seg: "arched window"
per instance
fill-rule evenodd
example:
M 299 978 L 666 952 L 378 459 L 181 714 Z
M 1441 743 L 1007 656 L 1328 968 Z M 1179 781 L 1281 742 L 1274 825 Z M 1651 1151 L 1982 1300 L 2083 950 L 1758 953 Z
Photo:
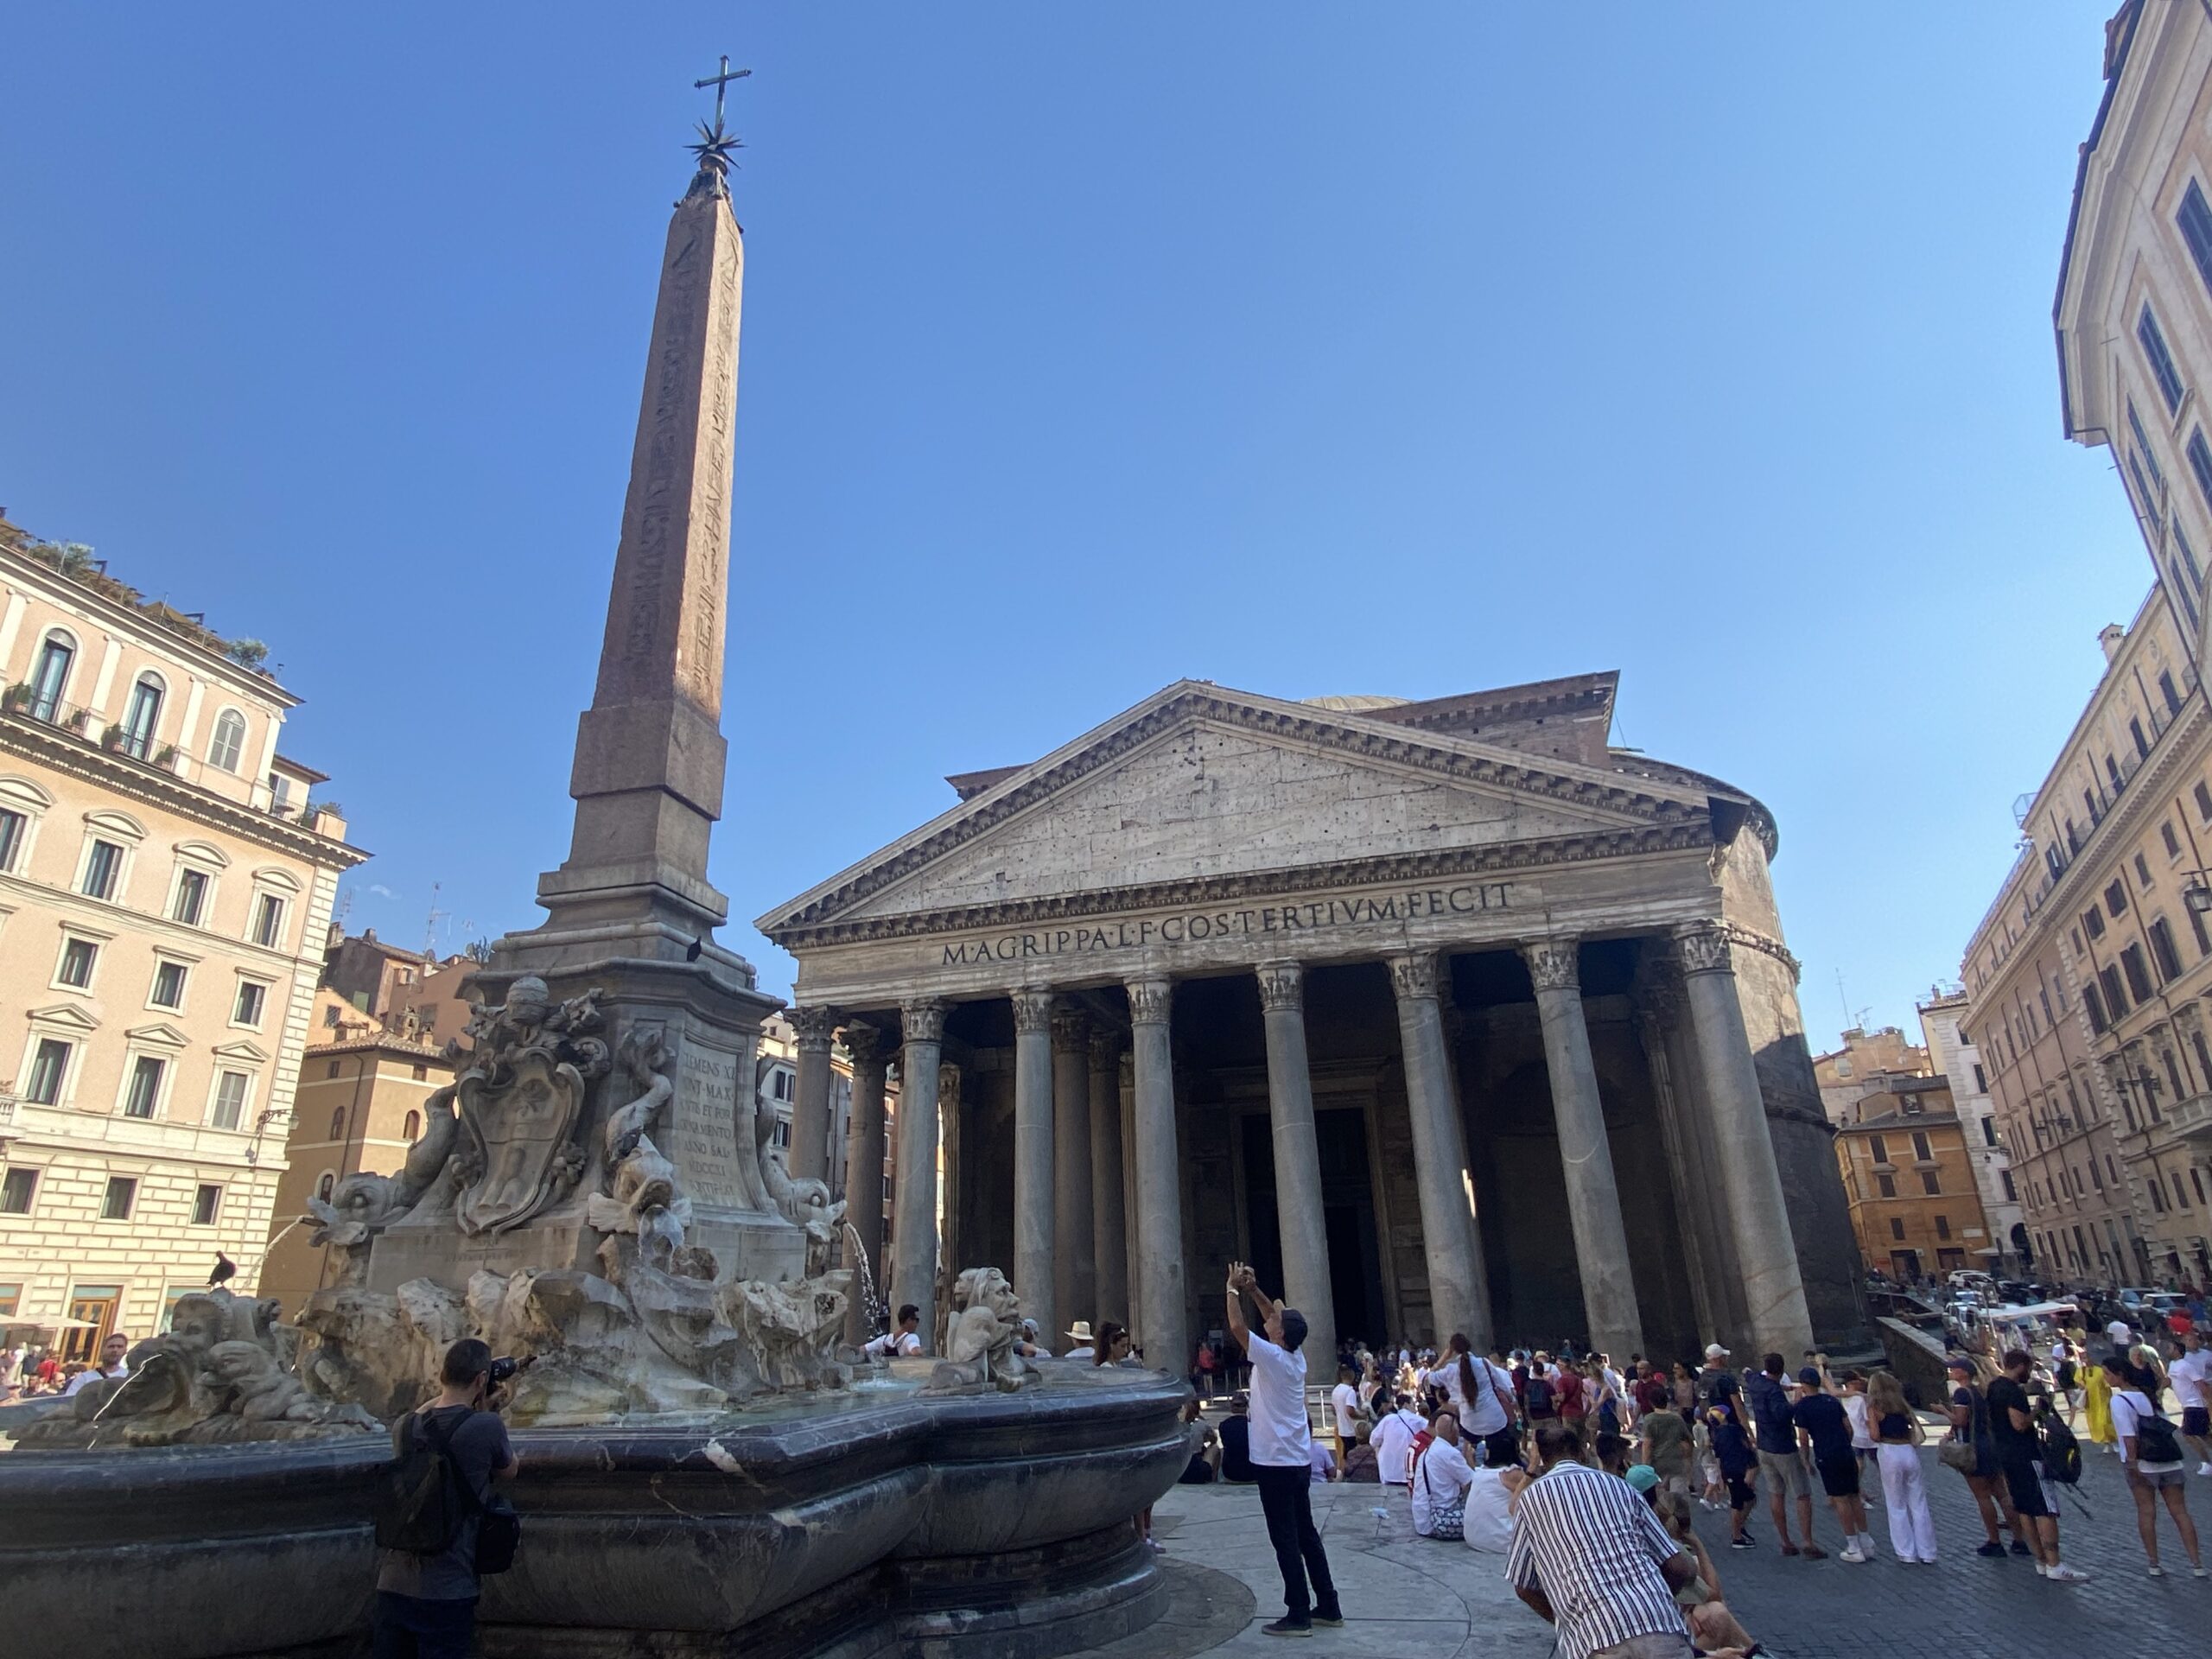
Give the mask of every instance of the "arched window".
M 207 763 L 227 772 L 236 772 L 241 761 L 247 730 L 245 719 L 238 710 L 226 709 L 219 715 L 215 723 L 207 756 Z
M 411 1145 L 418 1140 L 420 1132 L 420 1113 L 411 1110 L 406 1114 L 404 1125 L 404 1138 Z
M 74 642 L 66 634 L 57 631 L 48 634 L 42 643 L 30 683 L 30 712 L 40 720 L 53 721 L 58 719 L 75 652 Z
M 346 1127 L 346 1110 L 342 1106 L 333 1111 L 329 1128 L 328 1139 L 334 1142 L 345 1139 Z
M 124 752 L 140 760 L 149 758 L 164 696 L 164 684 L 158 676 L 149 671 L 141 675 L 133 686 L 123 724 L 121 747 Z
M 321 1176 L 318 1182 L 317 1197 L 327 1203 L 331 1198 L 334 1186 L 334 1173 L 326 1171 Z

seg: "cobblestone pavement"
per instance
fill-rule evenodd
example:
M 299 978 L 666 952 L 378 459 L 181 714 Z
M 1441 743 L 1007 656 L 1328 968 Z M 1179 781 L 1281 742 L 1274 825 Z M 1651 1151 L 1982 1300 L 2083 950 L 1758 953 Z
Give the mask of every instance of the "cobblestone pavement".
M 1751 1526 L 1758 1550 L 1728 1550 L 1726 1515 L 1698 1514 L 1698 1528 L 1722 1575 L 1727 1599 L 1750 1630 L 1781 1659 L 2082 1659 L 2121 1640 L 2130 1650 L 2204 1651 L 2212 1625 L 2212 1580 L 2193 1580 L 2170 1522 L 2161 1519 L 2164 1580 L 2148 1579 L 2131 1503 L 2114 1458 L 2087 1445 L 2080 1499 L 2067 1496 L 2060 1531 L 2067 1560 L 2095 1576 L 2083 1586 L 2046 1584 L 2025 1558 L 1986 1559 L 1973 1554 L 1982 1532 L 1963 1478 L 1937 1464 L 1932 1445 L 1923 1452 L 1942 1559 L 1936 1567 L 1900 1567 L 1891 1554 L 1884 1510 L 1869 1510 L 1880 1559 L 1863 1567 L 1839 1561 L 1841 1536 L 1824 1502 L 1817 1504 L 1815 1536 L 1830 1557 L 1819 1562 L 1781 1557 L 1762 1497 Z M 1503 1558 L 1414 1536 L 1407 1500 L 1373 1485 L 1315 1487 L 1313 1504 L 1348 1616 L 1344 1631 L 1316 1631 L 1315 1644 L 1337 1643 L 1370 1657 L 1405 1655 L 1409 1659 L 1548 1659 L 1550 1630 L 1516 1600 L 1503 1577 Z M 1254 1488 L 1177 1487 L 1154 1512 L 1169 1557 L 1230 1573 L 1251 1588 L 1257 1608 L 1249 1625 L 1210 1652 L 1224 1655 L 1280 1651 L 1284 1643 L 1260 1634 L 1259 1625 L 1281 1613 L 1281 1586 Z M 2190 1508 L 2212 1551 L 2212 1478 L 2190 1479 Z

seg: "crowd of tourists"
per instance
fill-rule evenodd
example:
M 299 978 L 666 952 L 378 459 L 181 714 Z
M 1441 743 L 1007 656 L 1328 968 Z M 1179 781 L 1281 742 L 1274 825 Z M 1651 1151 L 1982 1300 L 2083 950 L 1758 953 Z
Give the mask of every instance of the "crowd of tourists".
M 1463 1335 L 1436 1350 L 1344 1345 L 1318 1431 L 1308 1427 L 1304 1319 L 1264 1294 L 1240 1264 L 1228 1283 L 1229 1354 L 1202 1348 L 1195 1376 L 1236 1389 L 1219 1426 L 1209 1429 L 1193 1401 L 1194 1449 L 1184 1480 L 1255 1484 L 1284 1580 L 1285 1613 L 1268 1631 L 1294 1637 L 1340 1620 L 1306 1490 L 1316 1481 L 1368 1481 L 1402 1495 L 1414 1534 L 1501 1556 L 1522 1599 L 1557 1624 L 1566 1659 L 1672 1659 L 1757 1650 L 1723 1596 L 1719 1568 L 1692 1525 L 1699 1510 L 1727 1516 L 1726 1550 L 1761 1549 L 1762 1518 L 1782 1556 L 1815 1563 L 1829 1558 L 1814 1529 L 1815 1508 L 1827 1508 L 1841 1536 L 1840 1562 L 1936 1567 L 1942 1553 L 1927 1484 L 1955 1471 L 1969 1490 L 1982 1532 L 1974 1555 L 2031 1560 L 2037 1577 L 2063 1586 L 2088 1580 L 2063 1553 L 2061 1495 L 2082 1478 L 2085 1436 L 2120 1460 L 2150 1575 L 2166 1576 L 2162 1541 L 2177 1541 L 2190 1574 L 2209 1577 L 2187 1501 L 2190 1479 L 2212 1475 L 2212 1357 L 2198 1328 L 2136 1327 L 2117 1315 L 2103 1331 L 2056 1333 L 2044 1351 L 1951 1356 L 1943 1396 L 1914 1404 L 1890 1370 L 1834 1368 L 1815 1352 L 1793 1369 L 1776 1352 L 1745 1367 L 1717 1343 L 1694 1365 L 1560 1349 L 1476 1353 Z M 1873 1533 L 1873 1510 L 1885 1521 L 1886 1549 Z
M 66 1359 L 51 1346 L 19 1343 L 0 1350 L 0 1403 L 55 1395 L 73 1396 L 94 1382 L 128 1376 L 127 1356 L 132 1341 L 125 1332 L 111 1332 L 103 1340 L 96 1360 Z

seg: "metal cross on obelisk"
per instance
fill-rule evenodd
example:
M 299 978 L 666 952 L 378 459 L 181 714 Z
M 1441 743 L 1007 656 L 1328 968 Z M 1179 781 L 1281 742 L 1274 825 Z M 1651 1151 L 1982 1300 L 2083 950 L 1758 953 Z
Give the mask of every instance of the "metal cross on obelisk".
M 716 88 L 716 101 L 713 127 L 718 135 L 723 130 L 724 103 L 727 84 L 734 80 L 748 77 L 753 73 L 748 67 L 731 71 L 727 54 L 720 58 L 720 73 L 716 75 L 695 81 L 695 88 L 701 89 L 711 85 Z

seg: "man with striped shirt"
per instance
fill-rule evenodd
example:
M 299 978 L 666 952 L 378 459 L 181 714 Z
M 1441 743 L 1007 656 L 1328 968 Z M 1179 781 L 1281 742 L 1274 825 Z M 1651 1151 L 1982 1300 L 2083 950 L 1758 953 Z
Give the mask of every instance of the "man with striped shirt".
M 1695 1575 L 1695 1559 L 1675 1543 L 1652 1510 L 1623 1479 L 1580 1463 L 1580 1438 L 1570 1426 L 1547 1422 L 1536 1430 L 1536 1451 L 1543 1472 L 1521 1493 L 1507 1573 L 1521 1599 L 1557 1628 L 1560 1659 L 1690 1659 L 1692 1643 L 1673 1591 Z

